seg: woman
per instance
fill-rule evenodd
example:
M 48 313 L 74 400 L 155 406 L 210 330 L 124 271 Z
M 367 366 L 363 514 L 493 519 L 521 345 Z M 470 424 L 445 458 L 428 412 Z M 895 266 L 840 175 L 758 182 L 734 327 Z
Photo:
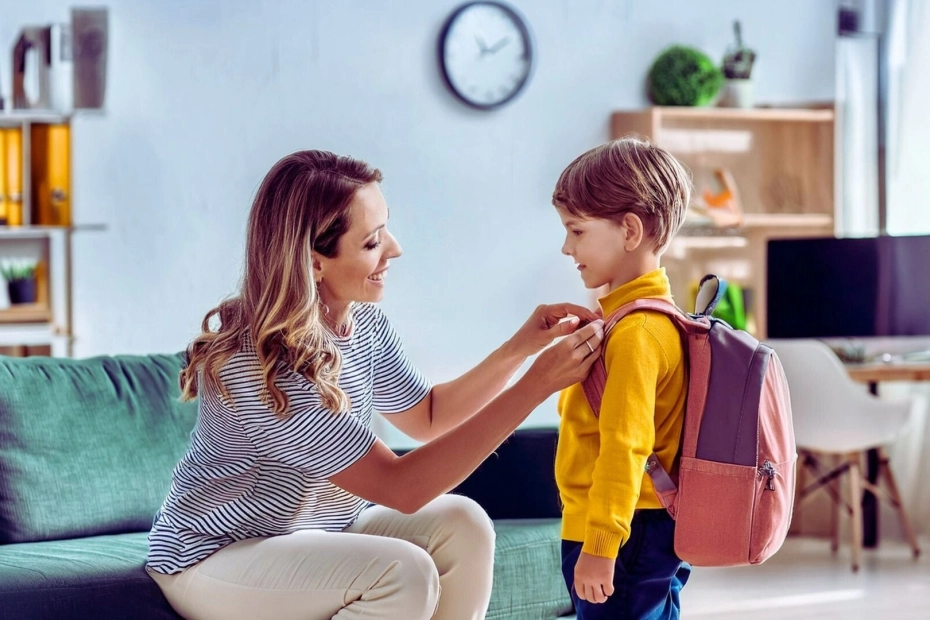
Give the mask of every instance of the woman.
M 401 248 L 387 229 L 388 209 L 379 188 L 381 173 L 362 162 L 320 151 L 301 151 L 283 158 L 266 175 L 250 212 L 242 291 L 209 312 L 188 351 L 189 364 L 181 373 L 182 397 L 200 399 L 199 417 L 188 451 L 175 470 L 169 495 L 153 523 L 147 569 L 176 611 L 189 618 L 482 618 L 490 598 L 494 536 L 489 517 L 471 500 L 445 494 L 463 480 L 550 394 L 582 379 L 599 351 L 603 325 L 590 310 L 570 304 L 540 306 L 516 334 L 471 371 L 451 382 L 433 386 L 410 364 L 392 327 L 375 303 L 381 300 L 390 259 L 400 256 Z M 369 429 L 375 409 L 406 434 L 426 444 L 398 458 Z M 561 342 L 542 352 L 522 378 L 505 390 L 506 382 L 524 361 L 563 334 Z

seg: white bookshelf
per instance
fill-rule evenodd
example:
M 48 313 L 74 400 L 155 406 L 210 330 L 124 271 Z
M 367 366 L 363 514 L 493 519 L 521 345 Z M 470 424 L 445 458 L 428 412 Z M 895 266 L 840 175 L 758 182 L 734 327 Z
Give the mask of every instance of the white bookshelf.
M 16 227 L 0 226 L 0 256 L 32 256 L 40 259 L 45 266 L 47 292 L 40 291 L 39 301 L 34 304 L 21 304 L 9 305 L 5 289 L 0 298 L 4 302 L 0 307 L 0 346 L 31 346 L 48 345 L 53 356 L 70 356 L 72 338 L 71 315 L 71 236 L 74 230 L 69 227 L 20 226 Z

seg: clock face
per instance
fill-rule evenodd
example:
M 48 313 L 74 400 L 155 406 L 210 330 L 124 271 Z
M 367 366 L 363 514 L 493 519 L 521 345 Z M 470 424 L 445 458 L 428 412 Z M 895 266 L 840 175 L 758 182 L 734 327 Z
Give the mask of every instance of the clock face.
M 483 109 L 495 108 L 513 99 L 527 83 L 533 63 L 533 52 L 530 32 L 524 20 L 511 8 L 496 2 L 474 2 L 462 6 L 453 13 L 444 27 L 439 43 L 440 61 L 445 79 L 451 90 L 468 105 Z

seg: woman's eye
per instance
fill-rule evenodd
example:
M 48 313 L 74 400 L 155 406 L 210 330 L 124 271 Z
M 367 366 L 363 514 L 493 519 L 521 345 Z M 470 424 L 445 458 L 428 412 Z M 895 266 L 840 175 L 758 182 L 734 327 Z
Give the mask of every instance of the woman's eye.
M 381 241 L 373 241 L 368 243 L 363 247 L 367 250 L 373 250 L 377 248 L 381 245 Z

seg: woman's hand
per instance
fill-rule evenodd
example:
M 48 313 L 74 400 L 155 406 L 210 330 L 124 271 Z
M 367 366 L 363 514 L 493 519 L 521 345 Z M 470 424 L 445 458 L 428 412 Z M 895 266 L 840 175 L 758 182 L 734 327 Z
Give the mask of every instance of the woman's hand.
M 556 338 L 573 333 L 578 327 L 598 318 L 597 314 L 588 309 L 578 305 L 569 303 L 560 303 L 549 305 L 541 305 L 537 307 L 527 321 L 520 328 L 508 342 L 518 354 L 524 357 L 528 357 L 539 352 L 547 346 Z M 568 317 L 572 318 L 563 321 Z
M 576 563 L 574 573 L 574 587 L 578 597 L 591 603 L 603 603 L 614 591 L 613 581 L 615 566 L 615 560 L 581 552 Z
M 588 374 L 591 366 L 600 354 L 604 333 L 603 328 L 604 324 L 602 319 L 596 319 L 564 338 L 559 342 L 541 353 L 520 381 L 526 381 L 538 389 L 545 390 L 546 396 L 583 380 Z M 562 328 L 557 327 L 554 329 L 576 329 L 576 324 L 569 327 L 565 321 Z

